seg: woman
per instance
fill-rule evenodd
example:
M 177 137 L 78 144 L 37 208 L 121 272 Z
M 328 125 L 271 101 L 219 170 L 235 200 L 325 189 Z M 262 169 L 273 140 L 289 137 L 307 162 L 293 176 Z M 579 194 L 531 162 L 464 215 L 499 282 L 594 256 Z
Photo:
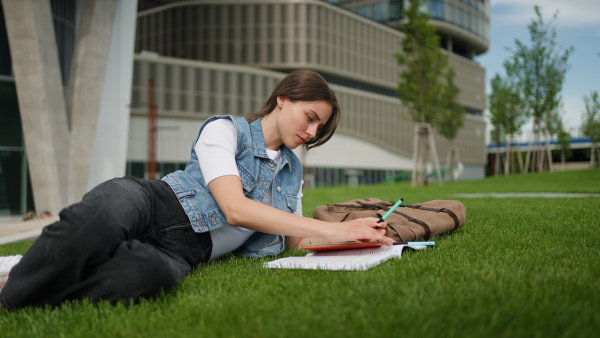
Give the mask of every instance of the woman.
M 329 223 L 301 216 L 301 202 L 302 166 L 292 150 L 302 145 L 308 149 L 324 144 L 333 134 L 339 121 L 339 107 L 335 95 L 321 76 L 311 71 L 304 70 L 291 73 L 282 80 L 271 95 L 263 109 L 244 118 L 228 116 L 213 116 L 203 123 L 194 142 L 190 160 L 184 171 L 176 171 L 159 180 L 147 180 L 130 177 L 118 178 L 104 182 L 87 193 L 80 202 L 60 211 L 60 220 L 46 227 L 21 260 L 12 270 L 0 296 L 0 306 L 10 309 L 31 305 L 56 305 L 66 300 L 81 299 L 127 301 L 150 297 L 172 288 L 195 267 L 227 253 L 255 257 L 279 254 L 286 246 L 297 248 L 307 241 L 377 241 L 384 245 L 391 245 L 392 240 L 384 235 L 376 218 L 366 218 L 343 223 Z

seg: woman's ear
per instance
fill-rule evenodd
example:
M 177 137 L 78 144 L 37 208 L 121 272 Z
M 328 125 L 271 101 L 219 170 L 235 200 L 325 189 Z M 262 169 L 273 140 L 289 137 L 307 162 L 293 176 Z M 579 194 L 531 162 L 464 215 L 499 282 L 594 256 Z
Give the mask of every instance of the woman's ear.
M 277 106 L 281 109 L 285 103 L 288 99 L 287 97 L 283 96 L 278 96 L 277 99 Z

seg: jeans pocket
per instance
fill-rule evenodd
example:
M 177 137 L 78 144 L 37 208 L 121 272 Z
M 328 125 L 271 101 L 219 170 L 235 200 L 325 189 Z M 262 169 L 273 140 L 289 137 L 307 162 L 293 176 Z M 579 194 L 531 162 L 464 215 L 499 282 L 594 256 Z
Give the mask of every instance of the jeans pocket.
M 199 233 L 195 232 L 190 224 L 185 224 L 181 225 L 175 225 L 156 232 L 156 238 L 160 240 L 171 251 L 182 257 L 190 266 L 194 267 L 201 263 L 209 262 L 208 261 L 212 252 L 212 240 L 209 232 Z

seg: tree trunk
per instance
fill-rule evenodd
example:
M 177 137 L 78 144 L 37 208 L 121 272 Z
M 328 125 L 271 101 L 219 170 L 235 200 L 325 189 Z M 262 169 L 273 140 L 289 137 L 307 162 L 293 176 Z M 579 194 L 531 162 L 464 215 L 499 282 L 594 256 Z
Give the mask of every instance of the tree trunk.
M 428 185 L 427 168 L 427 160 L 429 156 L 429 150 L 430 146 L 429 144 L 428 129 L 421 127 L 420 130 L 419 136 L 421 140 L 420 143 L 420 184 L 424 186 Z
M 430 125 L 427 126 L 428 133 L 429 143 L 431 150 L 431 155 L 434 169 L 437 173 L 437 178 L 439 186 L 443 185 L 443 179 L 440 164 L 436 146 L 433 134 L 433 131 Z
M 523 168 L 522 173 L 527 174 L 531 167 L 531 171 L 534 171 L 534 161 L 533 161 L 535 145 L 535 127 L 536 126 L 532 127 L 532 132 L 528 139 L 528 146 L 526 154 L 525 165 Z
M 539 121 L 537 119 L 534 123 L 534 162 L 535 164 L 531 167 L 536 169 L 537 172 L 542 172 L 543 170 L 543 160 L 542 155 L 543 155 L 541 142 L 540 129 Z
M 428 137 L 427 128 L 425 128 L 423 123 L 416 123 L 414 131 L 413 163 L 413 170 L 412 185 L 427 185 L 427 162 L 429 145 L 428 144 L 429 140 Z
M 449 149 L 447 153 L 446 162 L 446 167 L 447 167 L 449 172 L 451 172 L 452 168 L 452 166 L 453 158 L 452 160 L 453 155 L 452 153 L 453 151 L 451 147 L 449 147 Z M 450 180 L 453 181 L 452 177 Z
M 523 172 L 523 168 L 524 170 L 522 155 L 520 150 L 517 150 L 516 154 L 518 161 L 519 165 L 519 169 Z
M 550 145 L 550 134 L 548 129 L 546 126 L 545 130 L 546 142 L 546 155 L 548 159 L 548 168 L 549 172 L 553 173 L 553 162 Z
M 494 175 L 495 177 L 499 176 L 500 168 L 500 151 L 496 152 L 495 156 L 494 171 Z
M 506 151 L 504 167 L 504 175 L 507 176 L 510 174 L 510 162 L 511 157 L 510 155 L 511 151 L 512 137 L 511 137 L 507 140 L 506 147 Z
M 454 144 L 453 140 L 448 142 L 450 142 L 449 152 L 448 150 L 447 160 L 446 164 L 448 168 L 448 172 L 450 175 L 450 179 L 453 183 L 456 179 L 454 173 L 456 169 L 455 170 L 455 165 L 458 165 L 458 150 L 455 146 L 454 148 Z
M 418 167 L 419 159 L 419 125 L 415 123 L 413 133 L 413 159 L 412 157 L 413 165 L 411 181 L 412 186 L 416 186 L 418 183 L 418 177 L 419 165 Z

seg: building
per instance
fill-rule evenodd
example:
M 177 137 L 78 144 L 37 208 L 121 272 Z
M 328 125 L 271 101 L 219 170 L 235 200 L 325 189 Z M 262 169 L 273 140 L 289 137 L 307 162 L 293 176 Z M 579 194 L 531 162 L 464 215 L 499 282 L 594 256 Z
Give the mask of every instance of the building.
M 343 118 L 337 133 L 330 142 L 305 154 L 298 152 L 304 163 L 308 186 L 326 186 L 344 184 L 377 183 L 412 171 L 413 137 L 414 125 L 398 98 L 397 89 L 399 68 L 394 55 L 400 51 L 399 43 L 404 35 L 397 28 L 404 1 L 160 1 L 147 1 L 146 10 L 139 12 L 137 22 L 130 137 L 128 153 L 128 173 L 142 175 L 146 170 L 148 130 L 147 121 L 148 83 L 152 78 L 155 101 L 158 107 L 157 154 L 160 175 L 185 165 L 198 125 L 209 116 L 216 114 L 243 115 L 260 108 L 280 78 L 292 70 L 307 68 L 319 72 L 328 80 L 338 95 L 343 111 Z M 489 1 L 456 1 L 430 1 L 430 11 L 438 14 L 433 21 L 443 37 L 442 42 L 457 73 L 457 83 L 461 89 L 460 101 L 468 112 L 465 124 L 456 139 L 464 169 L 462 179 L 482 178 L 485 174 L 485 125 L 482 115 L 485 105 L 485 70 L 473 60 L 474 56 L 487 50 L 489 38 Z M 436 135 L 436 147 L 442 162 L 446 158 L 447 142 Z
M 127 174 L 146 176 L 151 137 L 156 136 L 156 159 L 160 176 L 185 165 L 198 127 L 206 117 L 216 114 L 243 115 L 260 108 L 278 81 L 290 71 L 307 68 L 318 71 L 333 85 L 343 109 L 343 118 L 337 134 L 328 144 L 305 153 L 297 151 L 306 168 L 308 186 L 378 183 L 412 170 L 413 125 L 397 97 L 398 69 L 394 56 L 404 35 L 395 26 L 405 2 L 401 1 L 344 1 L 282 0 L 175 1 L 171 0 L 2 0 L 0 10 L 0 172 L 0 215 L 21 215 L 30 209 L 58 211 L 67 204 L 80 199 L 84 192 L 106 179 Z M 482 115 L 485 105 L 485 70 L 472 59 L 486 50 L 489 42 L 489 0 L 432 1 L 428 5 L 457 75 L 456 80 L 461 90 L 460 101 L 469 113 L 456 141 L 464 168 L 463 179 L 481 178 L 485 173 L 485 125 Z M 369 10 L 351 8 L 359 4 L 387 9 L 386 20 L 360 15 Z M 157 128 L 148 128 L 149 94 L 158 108 Z M 442 162 L 447 151 L 447 142 L 436 135 L 436 146 Z

